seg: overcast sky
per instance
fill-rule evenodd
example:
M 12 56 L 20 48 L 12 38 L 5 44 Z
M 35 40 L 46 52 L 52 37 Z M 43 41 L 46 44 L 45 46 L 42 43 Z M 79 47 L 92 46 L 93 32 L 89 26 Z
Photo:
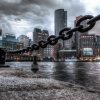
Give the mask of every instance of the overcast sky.
M 87 14 L 93 15 L 95 16 L 99 14 L 100 10 L 100 1 L 98 0 L 63 0 L 0 0 L 0 26 L 3 30 L 4 32 L 8 33 L 12 33 L 18 36 L 22 34 L 24 34 L 32 38 L 32 34 L 34 27 L 38 27 L 40 28 L 49 30 L 50 35 L 51 34 L 54 34 L 54 13 L 55 9 L 60 9 L 60 8 L 64 9 L 68 11 L 68 25 L 69 27 L 73 27 L 74 23 L 75 17 L 81 15 L 89 15 Z M 92 31 L 92 33 L 95 32 L 97 34 L 99 34 L 99 21 L 94 29 L 97 29 L 94 31 Z

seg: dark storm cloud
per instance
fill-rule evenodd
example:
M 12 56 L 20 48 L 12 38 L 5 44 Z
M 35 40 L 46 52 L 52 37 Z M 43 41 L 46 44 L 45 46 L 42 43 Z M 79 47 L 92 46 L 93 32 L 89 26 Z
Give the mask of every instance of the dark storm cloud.
M 27 9 L 23 8 L 20 7 L 22 6 L 20 1 L 19 3 L 15 2 L 11 3 L 11 0 L 10 2 L 8 1 L 0 1 L 0 12 L 4 14 L 11 15 L 15 14 L 15 15 L 19 14 L 23 12 L 23 13 L 27 11 Z
M 0 9 L 1 13 L 8 14 L 8 15 L 13 14 L 18 15 L 16 14 L 20 15 L 18 14 L 23 13 L 30 11 L 34 11 L 35 12 L 38 10 L 34 7 L 36 7 L 36 5 L 41 7 L 42 8 L 46 7 L 45 6 L 49 7 L 47 6 L 51 6 L 52 9 L 52 6 L 55 6 L 55 2 L 54 4 L 53 0 L 20 0 L 20 2 L 17 2 L 17 0 L 1 0 L 0 3 Z M 38 11 L 37 14 L 39 13 Z
M 9 14 L 16 14 L 28 12 L 28 11 L 31 12 L 31 11 L 37 13 L 37 14 L 41 14 L 41 12 L 42 11 L 42 12 L 48 11 L 59 8 L 64 8 L 70 12 L 74 12 L 71 14 L 76 14 L 78 12 L 83 12 L 84 8 L 83 4 L 80 2 L 78 1 L 80 0 L 68 0 L 70 1 L 66 0 L 1 0 L 0 3 L 0 10 L 2 13 Z M 41 7 L 40 8 L 41 11 L 39 11 L 37 9 L 37 7 Z
M 13 19 L 17 19 L 15 18 L 17 17 L 21 19 L 25 19 L 23 20 L 30 22 L 29 27 L 30 25 L 30 30 L 31 32 L 33 30 L 34 26 L 43 26 L 41 27 L 46 28 L 52 33 L 54 26 L 54 10 L 57 9 L 62 8 L 68 11 L 68 19 L 69 25 L 72 25 L 75 19 L 75 17 L 86 12 L 83 3 L 80 2 L 80 0 L 0 0 L 0 12 L 1 20 L 4 19 L 2 20 L 9 23 L 9 20 Z M 28 30 L 29 32 L 29 29 L 27 29 L 26 28 L 26 33 L 27 31 Z M 3 18 L 5 15 L 5 19 Z M 21 34 L 23 33 L 18 33 Z
M 42 5 L 52 5 L 50 6 L 55 5 L 56 0 L 55 1 L 53 0 L 22 0 L 22 2 L 20 3 L 28 5 L 26 4 L 33 4 L 31 3 Z

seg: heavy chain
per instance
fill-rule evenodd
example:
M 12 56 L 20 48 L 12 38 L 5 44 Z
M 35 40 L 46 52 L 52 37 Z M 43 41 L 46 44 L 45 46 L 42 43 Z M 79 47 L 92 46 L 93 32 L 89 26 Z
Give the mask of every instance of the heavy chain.
M 72 29 L 68 28 L 66 28 L 62 29 L 59 33 L 59 36 L 52 35 L 48 37 L 46 41 L 41 40 L 41 41 L 38 42 L 38 44 L 34 44 L 30 47 L 28 47 L 25 49 L 14 51 L 6 51 L 9 53 L 15 53 L 20 54 L 31 51 L 35 50 L 39 50 L 41 48 L 46 48 L 48 44 L 49 45 L 53 45 L 57 44 L 59 39 L 63 40 L 67 40 L 71 38 L 72 37 L 74 32 L 78 31 L 82 33 L 85 32 L 89 31 L 90 30 L 95 26 L 96 22 L 96 21 L 100 20 L 100 15 L 99 15 L 95 17 L 94 17 L 91 15 L 86 15 L 84 16 L 77 21 L 76 23 L 76 27 Z M 82 25 L 82 23 L 83 22 L 86 21 L 87 26 L 85 25 L 86 26 Z

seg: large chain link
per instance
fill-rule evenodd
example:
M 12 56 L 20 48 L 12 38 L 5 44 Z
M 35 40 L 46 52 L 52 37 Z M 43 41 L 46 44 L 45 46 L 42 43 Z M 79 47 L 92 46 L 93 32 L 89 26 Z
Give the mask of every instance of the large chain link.
M 48 44 L 49 45 L 53 45 L 57 44 L 59 39 L 66 40 L 70 39 L 73 35 L 73 31 L 74 32 L 78 31 L 82 33 L 85 32 L 89 31 L 90 30 L 95 26 L 96 22 L 96 21 L 100 20 L 100 15 L 99 15 L 95 17 L 94 17 L 91 15 L 86 15 L 84 16 L 77 21 L 76 23 L 76 27 L 72 29 L 70 28 L 66 28 L 62 29 L 59 33 L 59 36 L 56 37 L 55 35 L 52 35 L 47 38 L 47 41 L 42 40 L 37 43 L 39 44 L 34 44 L 30 47 L 28 47 L 25 49 L 13 51 L 6 51 L 9 53 L 15 53 L 20 54 L 31 51 L 35 50 L 39 50 L 41 48 L 46 48 Z M 84 23 L 82 26 L 82 24 L 85 20 L 87 25 L 88 26 L 85 25 L 84 27 Z

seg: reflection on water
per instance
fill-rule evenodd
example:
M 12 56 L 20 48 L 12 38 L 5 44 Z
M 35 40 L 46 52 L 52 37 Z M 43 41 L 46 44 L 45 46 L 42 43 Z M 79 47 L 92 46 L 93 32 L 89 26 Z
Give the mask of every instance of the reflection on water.
M 73 72 L 73 67 L 70 63 L 66 63 L 62 62 L 60 63 L 56 63 L 54 69 L 53 74 L 53 78 L 58 80 L 65 81 L 69 81 L 69 82 L 73 80 L 74 79 Z M 72 67 L 72 68 L 71 69 L 71 67 Z
M 68 82 L 72 82 L 73 83 L 82 85 L 86 87 L 92 87 L 99 90 L 100 88 L 100 63 L 98 62 L 92 62 L 94 63 L 90 62 L 40 62 L 38 63 L 39 71 L 39 72 L 43 73 L 46 77 L 55 79 Z M 31 68 L 31 66 L 32 62 L 8 62 L 10 63 L 6 63 L 8 64 L 13 68 L 22 68 L 26 70 L 30 70 Z
M 75 66 L 75 71 L 74 69 L 75 73 L 75 83 L 78 83 L 85 86 L 87 82 L 86 82 L 88 74 L 87 76 L 87 73 L 88 69 L 87 71 L 88 67 L 85 66 L 85 63 L 76 63 Z

